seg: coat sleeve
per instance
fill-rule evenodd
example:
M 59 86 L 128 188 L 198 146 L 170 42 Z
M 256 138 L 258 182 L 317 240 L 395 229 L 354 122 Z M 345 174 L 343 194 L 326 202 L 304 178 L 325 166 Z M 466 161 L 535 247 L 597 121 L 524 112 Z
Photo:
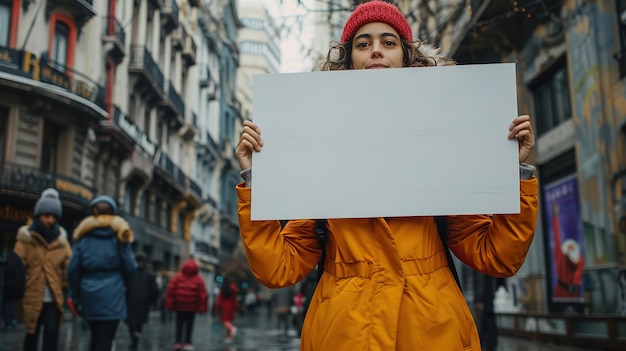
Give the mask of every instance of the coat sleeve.
M 124 244 L 120 243 L 119 246 L 121 260 L 122 272 L 126 280 L 130 279 L 131 276 L 136 272 L 137 268 L 137 264 L 134 257 L 130 244 Z
M 72 250 L 68 243 L 64 254 L 63 267 L 65 273 L 62 278 L 63 278 L 62 283 L 62 289 L 65 291 L 69 288 L 68 275 L 67 273 L 69 265 L 69 261 L 71 260 L 72 252 Z
M 207 292 L 205 283 L 203 279 L 199 279 L 199 288 L 198 286 L 199 292 L 199 298 L 200 304 L 198 313 L 203 314 L 207 313 L 208 309 L 208 294 Z
M 25 245 L 21 240 L 17 240 L 14 248 L 14 252 L 17 254 L 21 261 L 25 269 L 28 270 L 29 266 L 26 254 L 26 249 Z
M 150 294 L 150 303 L 153 304 L 157 302 L 159 295 L 159 290 L 157 282 L 156 277 L 154 274 L 150 274 L 150 284 L 149 288 Z
M 73 248 L 73 252 L 69 260 L 67 268 L 67 276 L 71 297 L 76 300 L 80 299 L 80 281 L 82 274 L 82 267 L 81 256 L 82 244 L 80 241 L 75 244 Z
M 492 215 L 451 216 L 447 217 L 448 231 L 448 246 L 461 261 L 479 272 L 497 277 L 506 277 L 514 275 L 524 263 L 528 251 L 533 239 L 537 220 L 538 206 L 538 181 L 535 177 L 529 180 L 522 180 L 520 187 L 520 214 Z
M 239 184 L 236 189 L 239 198 L 238 207 L 239 222 L 241 235 L 245 248 L 248 261 L 252 272 L 261 283 L 270 288 L 276 288 L 290 286 L 305 278 L 316 266 L 321 256 L 321 252 L 315 231 L 315 220 L 305 220 L 291 221 L 282 229 L 279 221 L 251 221 L 251 189 Z

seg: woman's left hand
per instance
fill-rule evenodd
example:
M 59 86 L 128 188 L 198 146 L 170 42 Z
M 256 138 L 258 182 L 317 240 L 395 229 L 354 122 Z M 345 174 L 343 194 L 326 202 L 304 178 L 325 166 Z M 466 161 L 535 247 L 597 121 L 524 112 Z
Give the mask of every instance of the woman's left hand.
M 534 135 L 532 127 L 530 120 L 530 116 L 526 115 L 522 115 L 514 119 L 509 128 L 510 132 L 508 136 L 510 140 L 517 137 L 518 141 L 519 157 L 519 162 L 522 163 L 526 161 L 530 155 L 535 146 L 535 142 Z

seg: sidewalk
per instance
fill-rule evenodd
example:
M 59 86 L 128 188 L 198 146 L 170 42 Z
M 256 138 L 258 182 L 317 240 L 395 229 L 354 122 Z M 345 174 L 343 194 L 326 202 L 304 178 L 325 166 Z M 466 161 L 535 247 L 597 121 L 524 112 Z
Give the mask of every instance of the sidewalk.
M 289 330 L 287 334 L 277 329 L 275 318 L 262 314 L 256 317 L 238 317 L 234 324 L 238 326 L 238 334 L 233 343 L 224 343 L 225 331 L 217 318 L 209 315 L 196 317 L 194 328 L 193 343 L 196 351 L 298 351 L 300 342 L 294 329 Z M 174 331 L 175 325 L 173 321 L 161 322 L 159 312 L 152 312 L 149 323 L 145 327 L 139 350 L 144 351 L 161 351 L 170 350 L 174 340 Z M 67 315 L 60 334 L 59 351 L 88 351 L 89 337 L 89 330 L 71 315 Z M 591 349 L 546 344 L 535 342 L 526 339 L 500 336 L 497 351 L 588 351 Z M 0 351 L 21 351 L 24 334 L 24 324 L 19 324 L 15 330 L 0 331 Z M 125 323 L 120 323 L 116 336 L 114 351 L 125 351 L 129 349 L 129 333 Z

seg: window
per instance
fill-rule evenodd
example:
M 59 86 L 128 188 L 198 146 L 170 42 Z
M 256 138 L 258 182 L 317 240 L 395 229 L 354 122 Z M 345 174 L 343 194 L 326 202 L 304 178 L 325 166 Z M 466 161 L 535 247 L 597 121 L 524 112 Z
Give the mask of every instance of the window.
M 58 126 L 51 122 L 46 122 L 44 126 L 41 154 L 41 169 L 44 171 L 52 172 L 56 171 L 57 162 L 58 140 L 59 130 Z
M 70 33 L 70 27 L 63 22 L 57 21 L 55 25 L 52 58 L 57 65 L 57 69 L 64 71 L 68 61 L 68 49 Z
M 626 74 L 626 0 L 617 0 L 617 13 L 619 26 L 621 45 L 621 50 L 616 57 L 618 61 L 620 69 L 620 77 L 623 78 Z
M 0 46 L 7 47 L 9 46 L 9 38 L 11 23 L 12 0 L 0 0 Z
M 535 116 L 537 116 L 537 135 L 540 136 L 564 122 L 571 119 L 572 115 L 570 102 L 569 83 L 565 60 L 561 60 L 554 68 L 541 76 L 536 82 L 531 85 L 535 107 Z

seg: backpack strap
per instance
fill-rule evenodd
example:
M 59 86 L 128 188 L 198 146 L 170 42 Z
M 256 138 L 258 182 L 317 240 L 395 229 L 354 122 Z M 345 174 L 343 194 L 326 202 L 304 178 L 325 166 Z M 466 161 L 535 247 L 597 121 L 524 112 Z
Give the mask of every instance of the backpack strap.
M 462 291 L 462 288 L 456 267 L 452 258 L 451 252 L 448 246 L 447 241 L 447 221 L 445 216 L 435 216 L 434 218 L 436 223 L 437 229 L 445 251 L 447 260 L 448 261 L 448 265 L 451 271 L 460 290 Z
M 320 259 L 318 263 L 318 281 L 320 280 L 324 270 L 324 264 L 326 256 L 326 245 L 328 241 L 328 236 L 327 219 L 317 219 L 316 222 L 315 230 L 322 253 Z

